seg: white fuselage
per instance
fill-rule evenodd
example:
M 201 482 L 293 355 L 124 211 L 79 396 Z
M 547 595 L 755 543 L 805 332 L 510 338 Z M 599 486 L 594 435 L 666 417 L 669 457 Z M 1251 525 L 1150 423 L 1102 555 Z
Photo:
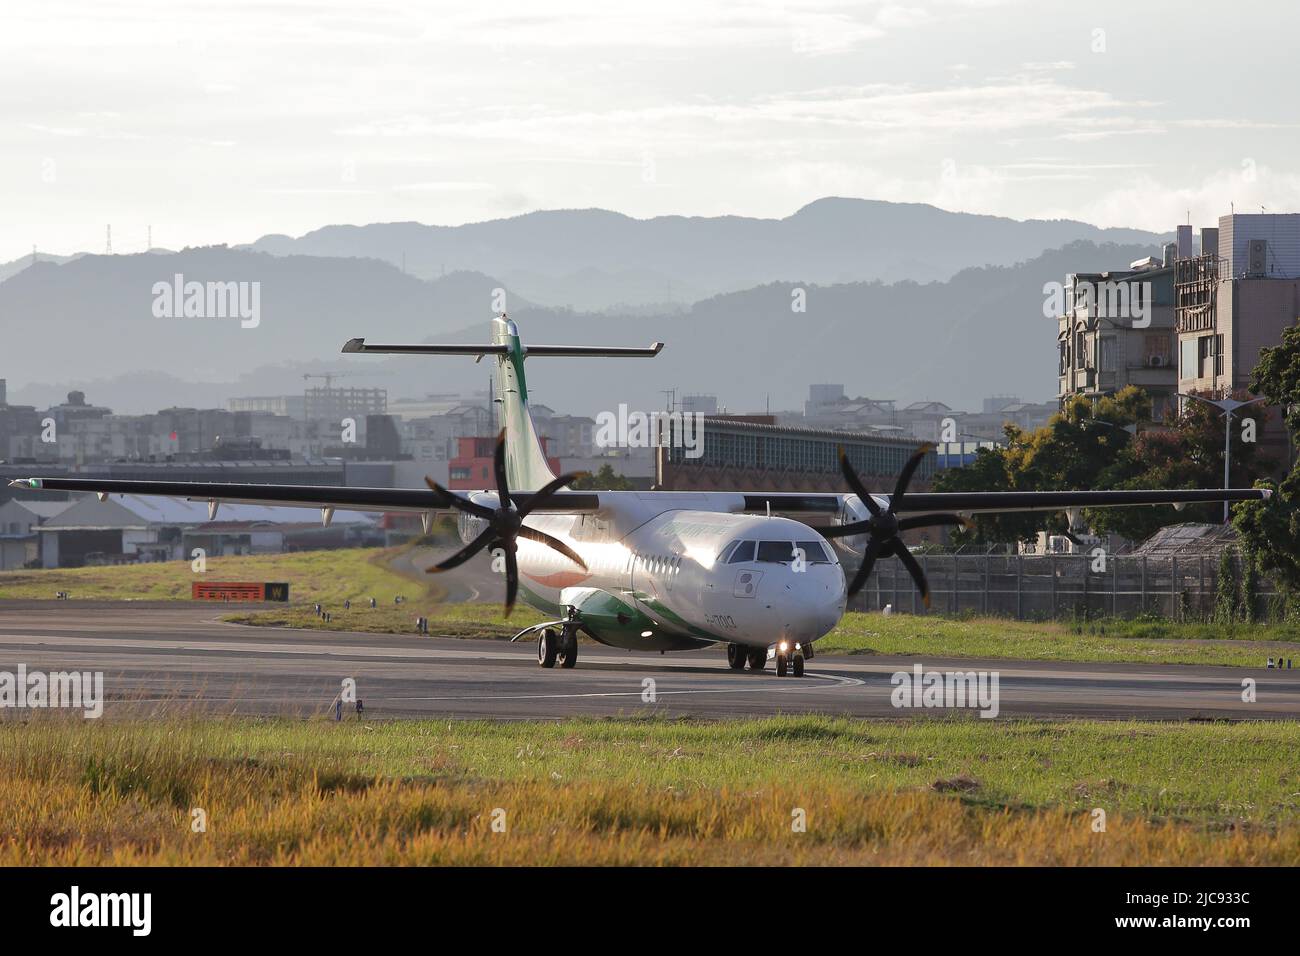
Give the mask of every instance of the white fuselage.
M 665 650 L 697 647 L 718 641 L 765 648 L 784 640 L 808 644 L 832 630 L 845 612 L 845 577 L 834 550 L 812 527 L 788 518 L 734 513 L 744 499 L 728 494 L 601 492 L 599 511 L 585 514 L 533 513 L 524 522 L 565 542 L 585 560 L 587 571 L 552 549 L 523 538 L 518 539 L 521 598 L 540 611 L 558 616 L 595 590 L 624 602 L 638 613 L 591 629 L 598 639 L 615 646 Z M 473 519 L 462 520 L 461 536 L 469 541 L 483 526 Z M 473 495 L 482 504 L 495 504 L 495 494 Z

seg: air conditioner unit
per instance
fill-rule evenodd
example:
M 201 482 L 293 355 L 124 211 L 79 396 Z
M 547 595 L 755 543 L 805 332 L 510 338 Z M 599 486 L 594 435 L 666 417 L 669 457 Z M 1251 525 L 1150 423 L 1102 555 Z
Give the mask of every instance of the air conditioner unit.
M 1168 364 L 1168 360 L 1165 355 L 1156 354 L 1148 357 L 1148 365 L 1153 368 L 1159 368 L 1164 367 Z

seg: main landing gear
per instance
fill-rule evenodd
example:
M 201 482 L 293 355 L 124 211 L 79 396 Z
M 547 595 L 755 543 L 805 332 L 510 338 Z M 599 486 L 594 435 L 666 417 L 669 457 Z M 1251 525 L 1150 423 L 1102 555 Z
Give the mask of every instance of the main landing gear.
M 558 628 L 545 628 L 540 631 L 538 637 L 538 664 L 545 668 L 553 668 L 558 661 L 561 668 L 570 669 L 576 666 L 578 655 L 577 628 L 569 625 Z
M 794 677 L 804 676 L 804 649 L 796 643 L 793 647 L 784 642 L 770 649 L 752 648 L 733 643 L 727 645 L 727 659 L 730 669 L 738 671 L 743 670 L 748 664 L 750 671 L 763 671 L 770 652 L 775 656 L 777 676 L 786 676 L 792 669 Z

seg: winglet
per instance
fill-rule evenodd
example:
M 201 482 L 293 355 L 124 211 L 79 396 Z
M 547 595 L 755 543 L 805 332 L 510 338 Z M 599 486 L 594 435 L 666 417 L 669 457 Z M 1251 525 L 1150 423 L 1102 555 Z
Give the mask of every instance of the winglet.
M 41 480 L 33 478 L 34 479 L 14 479 L 9 482 L 9 487 L 34 489 L 38 490 L 42 487 Z
M 341 350 L 342 353 L 360 353 L 365 351 L 364 342 L 364 338 L 352 338 L 345 343 Z

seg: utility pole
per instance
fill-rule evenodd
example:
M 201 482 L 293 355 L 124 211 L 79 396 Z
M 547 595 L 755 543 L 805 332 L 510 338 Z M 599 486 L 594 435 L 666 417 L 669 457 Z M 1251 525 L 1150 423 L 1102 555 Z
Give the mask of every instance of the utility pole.
M 1198 401 L 1216 408 L 1224 415 L 1225 433 L 1224 456 L 1224 490 L 1230 488 L 1230 443 L 1233 414 L 1236 410 L 1249 405 L 1264 401 L 1263 397 L 1256 398 L 1248 401 L 1239 401 L 1229 398 L 1213 400 L 1196 395 L 1179 392 L 1179 396 Z M 1229 520 L 1230 503 L 1225 500 L 1223 504 L 1223 521 L 1226 525 Z

